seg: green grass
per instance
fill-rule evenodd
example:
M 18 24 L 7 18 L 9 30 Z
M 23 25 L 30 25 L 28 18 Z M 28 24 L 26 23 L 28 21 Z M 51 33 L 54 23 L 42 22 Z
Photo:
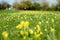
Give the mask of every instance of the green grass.
M 60 12 L 56 11 L 13 11 L 9 10 L 11 11 L 7 10 L 0 10 L 0 40 L 60 40 Z M 21 21 L 29 21 L 29 28 L 30 28 L 34 30 L 34 28 L 37 24 L 40 25 L 41 30 L 43 33 L 39 38 L 35 38 L 34 35 L 30 35 L 30 37 L 28 34 L 27 39 L 23 39 L 24 35 L 22 38 L 21 36 L 19 32 L 20 32 L 20 29 L 16 29 L 16 27 L 20 22 Z M 10 36 L 6 39 L 2 36 L 2 32 L 5 32 L 3 31 L 7 31 L 9 35 Z M 54 30 L 55 31 L 51 33 L 50 31 L 50 27 L 52 27 Z M 48 29 L 45 33 L 45 30 L 43 29 L 46 29 L 44 28 Z M 54 19 L 54 22 L 52 22 L 52 19 Z M 41 22 L 41 25 L 38 23 Z M 48 23 L 45 22 L 49 21 L 48 22 Z

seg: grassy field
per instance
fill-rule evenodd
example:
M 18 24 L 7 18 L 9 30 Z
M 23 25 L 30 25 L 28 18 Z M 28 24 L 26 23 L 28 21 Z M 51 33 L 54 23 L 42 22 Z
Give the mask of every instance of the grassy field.
M 15 11 L 3 10 L 5 11 L 1 10 L 0 11 L 0 40 L 60 40 L 60 12 L 56 11 Z

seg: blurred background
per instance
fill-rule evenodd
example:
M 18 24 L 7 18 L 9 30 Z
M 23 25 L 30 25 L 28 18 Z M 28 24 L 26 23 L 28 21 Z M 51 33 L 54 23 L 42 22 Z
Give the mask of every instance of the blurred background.
M 0 9 L 7 10 L 41 10 L 46 11 L 44 10 L 51 11 L 60 11 L 60 0 L 0 0 Z

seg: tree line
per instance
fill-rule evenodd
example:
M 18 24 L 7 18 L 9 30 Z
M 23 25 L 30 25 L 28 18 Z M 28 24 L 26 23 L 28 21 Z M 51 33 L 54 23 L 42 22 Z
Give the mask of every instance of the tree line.
M 58 4 L 56 5 L 52 4 L 54 5 L 51 6 L 50 7 L 48 2 L 42 2 L 41 4 L 36 2 L 33 2 L 33 3 L 30 1 L 21 1 L 20 3 L 16 2 L 15 2 L 11 5 L 6 2 L 4 2 L 0 3 L 0 9 L 4 9 L 11 8 L 11 7 L 17 10 L 49 10 L 56 11 L 60 11 L 60 0 L 58 0 Z

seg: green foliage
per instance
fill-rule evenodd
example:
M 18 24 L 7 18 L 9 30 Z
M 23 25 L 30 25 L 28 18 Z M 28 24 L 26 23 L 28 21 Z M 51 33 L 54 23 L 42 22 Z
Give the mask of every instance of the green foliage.
M 20 8 L 21 9 L 27 10 L 31 9 L 32 3 L 29 1 L 23 1 L 22 3 L 21 1 Z
M 32 4 L 32 8 L 30 9 L 35 10 L 40 10 L 41 8 L 40 4 L 35 2 Z
M 0 9 L 12 8 L 11 7 L 13 8 L 11 9 L 23 10 L 42 10 L 45 11 L 43 10 L 52 11 L 60 11 L 60 1 L 58 0 L 57 1 L 58 3 L 56 5 L 52 4 L 51 7 L 50 7 L 48 2 L 44 1 L 41 3 L 33 2 L 33 3 L 29 0 L 22 0 L 19 4 L 17 1 L 12 4 L 14 5 L 7 4 L 9 3 L 2 1 L 4 2 L 0 3 Z
M 3 1 L 4 2 L 0 3 L 0 9 L 5 9 L 10 7 L 10 3 L 9 5 L 8 3 Z
M 13 6 L 14 8 L 22 10 L 40 10 L 40 4 L 35 2 L 33 3 L 32 3 L 29 1 L 23 1 L 19 4 L 20 3 L 14 3 Z
M 26 12 L 26 11 L 20 11 L 16 13 L 14 12 L 13 13 L 12 12 L 10 13 L 10 11 L 7 10 L 2 10 L 3 12 L 2 13 L 0 12 L 1 14 L 0 14 L 0 38 L 1 40 L 60 40 L 60 17 L 59 16 L 60 16 L 60 12 L 55 12 L 55 11 L 28 11 Z M 20 33 L 21 29 L 16 29 L 16 27 L 21 21 L 29 21 L 29 28 L 33 29 L 34 32 L 36 31 L 34 30 L 36 26 L 36 25 L 39 25 L 41 29 L 39 30 L 44 33 L 43 34 L 41 34 L 39 38 L 34 37 L 33 35 L 31 35 L 30 36 L 28 35 L 28 36 L 24 35 L 22 37 Z M 2 36 L 2 32 L 7 31 L 8 34 L 8 38 L 6 39 Z M 49 31 L 50 29 L 49 28 L 52 27 L 55 30 L 52 32 Z M 52 22 L 52 18 L 54 22 Z M 45 30 L 46 27 L 47 31 Z M 23 38 L 26 37 L 26 39 Z M 7 12 L 7 13 L 4 12 Z M 26 32 L 26 31 L 23 31 Z M 4 13 L 5 13 L 5 14 Z M 8 14 L 7 14 L 8 13 Z M 23 29 L 22 29 L 23 30 Z M 28 29 L 29 30 L 29 29 Z M 38 33 L 37 34 L 38 34 Z

